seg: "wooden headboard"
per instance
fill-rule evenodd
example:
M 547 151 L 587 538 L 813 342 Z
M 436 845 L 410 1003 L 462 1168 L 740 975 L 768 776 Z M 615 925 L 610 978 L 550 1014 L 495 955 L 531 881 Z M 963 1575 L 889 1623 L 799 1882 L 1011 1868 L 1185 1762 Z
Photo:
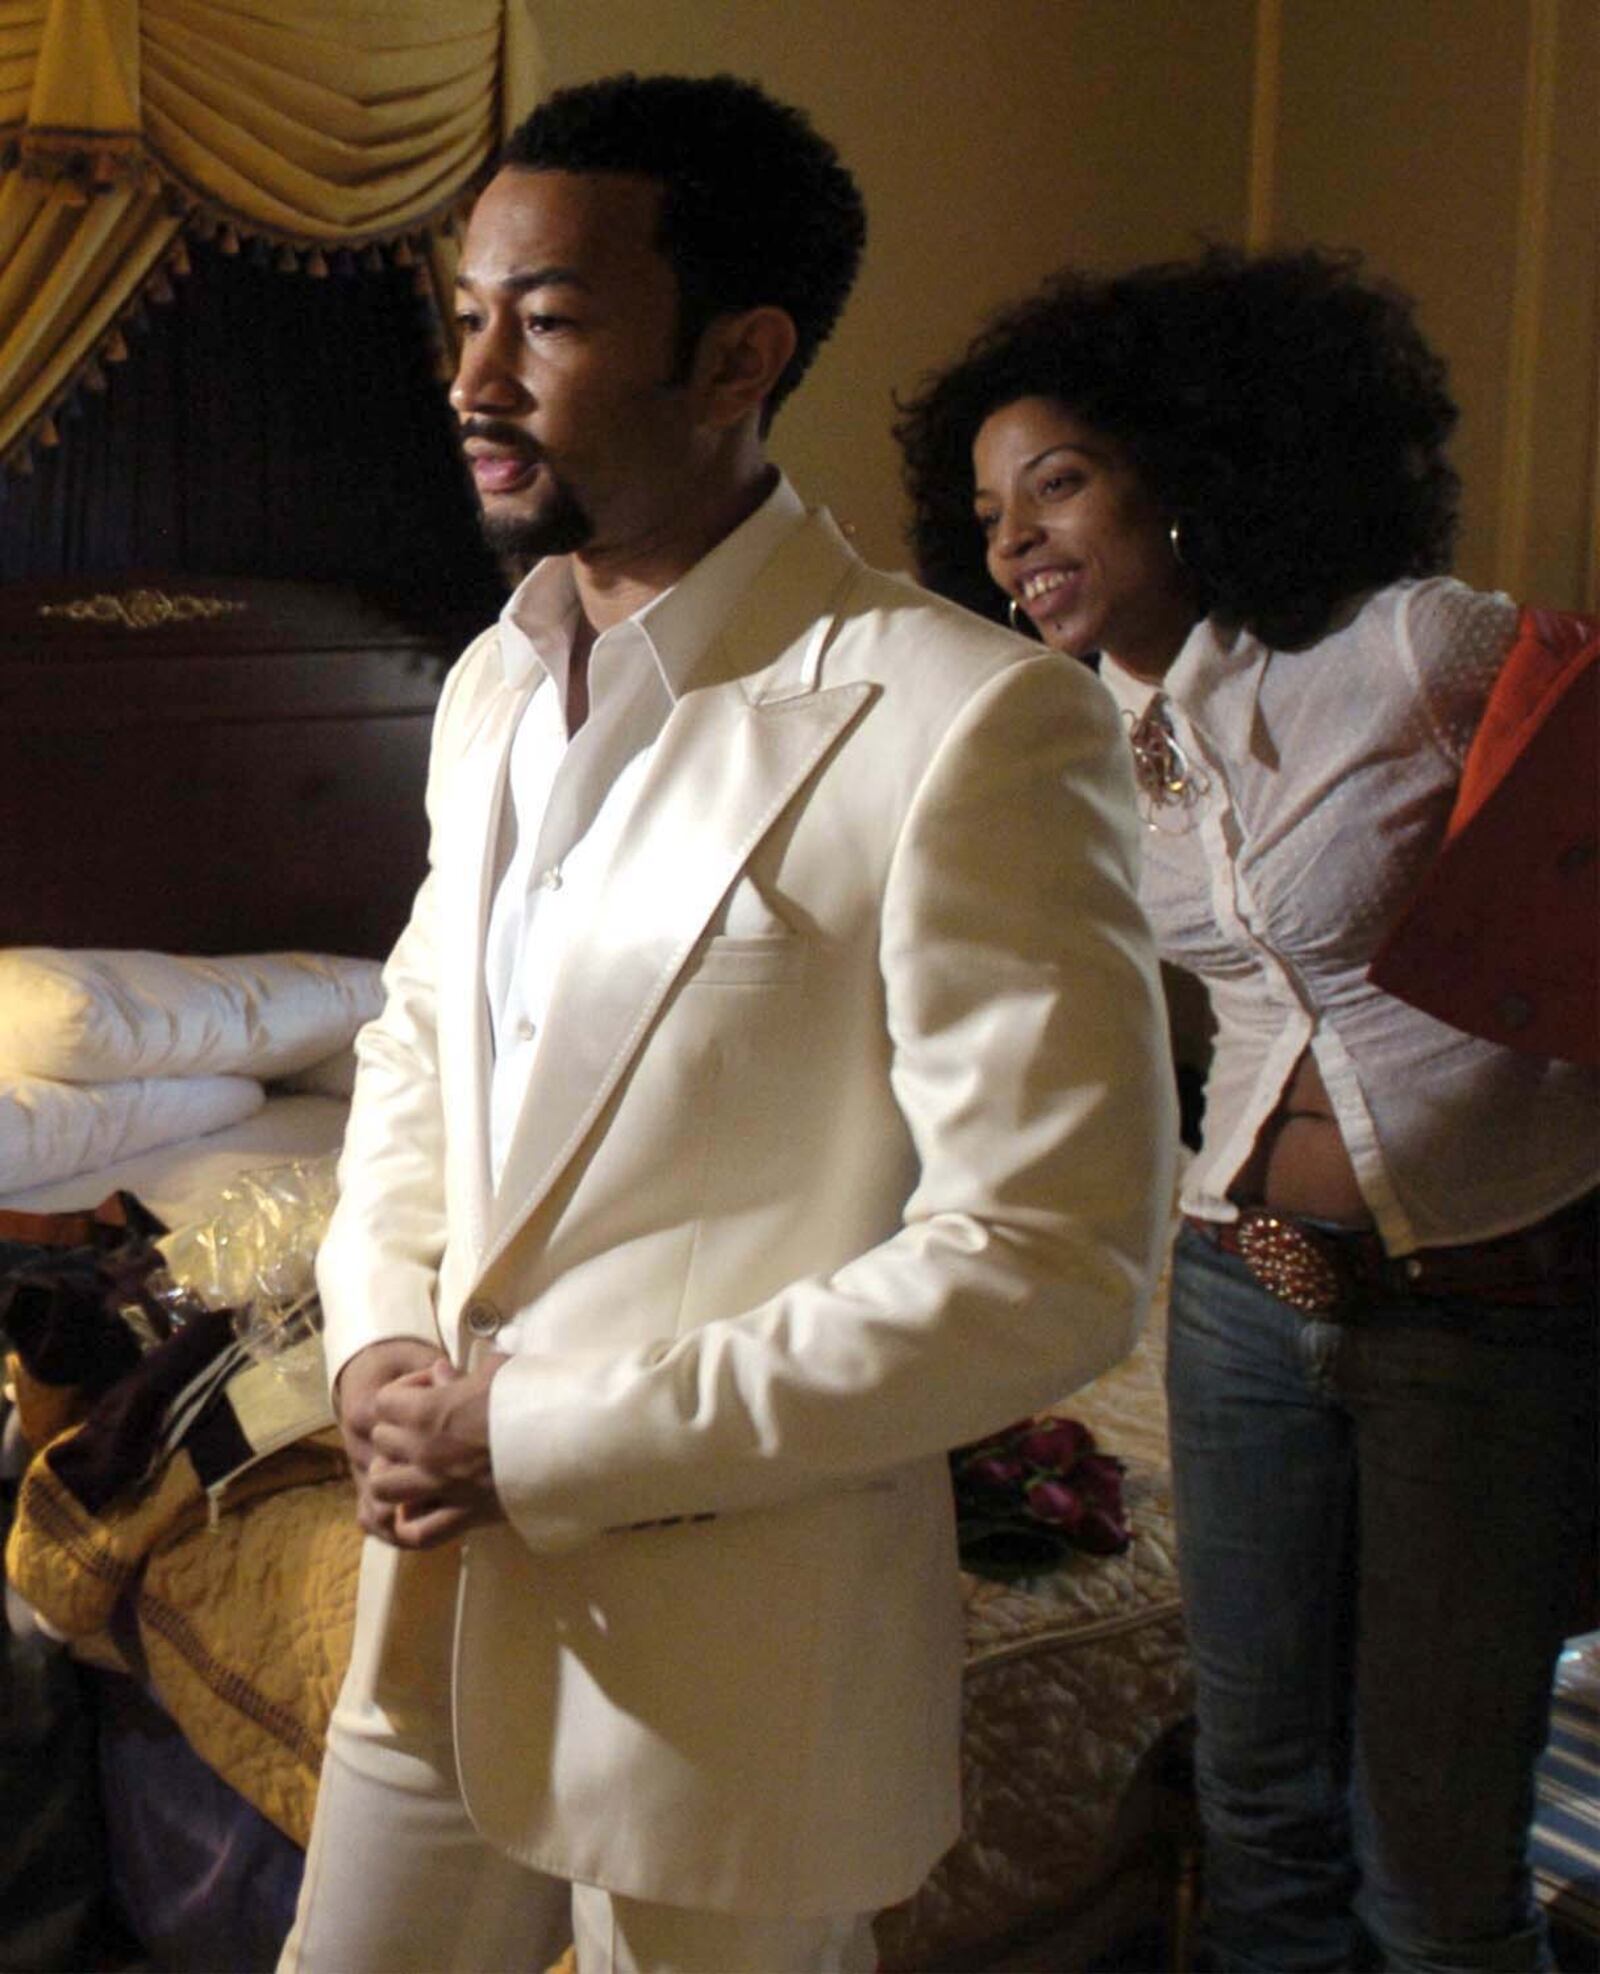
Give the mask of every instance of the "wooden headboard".
M 417 626 L 345 589 L 286 582 L 168 577 L 0 586 L 0 945 L 112 946 L 206 953 L 300 949 L 382 956 L 401 928 L 424 865 L 423 786 L 432 710 L 446 670 L 477 624 Z

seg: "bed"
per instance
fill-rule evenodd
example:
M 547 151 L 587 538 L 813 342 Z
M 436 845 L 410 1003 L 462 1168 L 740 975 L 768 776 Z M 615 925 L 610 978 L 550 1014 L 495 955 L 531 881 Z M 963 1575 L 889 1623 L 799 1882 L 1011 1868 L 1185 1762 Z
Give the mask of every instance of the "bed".
M 433 706 L 446 670 L 476 624 L 403 613 L 351 588 L 155 573 L 112 580 L 9 585 L 0 590 L 0 947 L 206 955 L 316 953 L 375 963 L 402 925 L 426 849 L 420 801 Z M 9 1832 L 0 1874 L 0 1933 L 23 1965 L 80 1967 L 148 1949 L 162 1967 L 266 1966 L 299 1860 L 291 1841 L 195 1758 L 170 1709 L 156 1700 L 125 1603 L 103 1632 L 73 1641 L 78 1661 L 136 1670 L 80 1672 L 46 1659 L 36 1637 L 11 1640 L 0 1717 L 0 1787 Z M 245 1115 L 196 1139 L 134 1149 L 86 1172 L 8 1171 L 0 1205 L 39 1220 L 125 1192 L 179 1226 L 243 1169 L 331 1155 L 342 1135 L 345 1104 L 313 1079 L 293 1093 L 277 1085 Z M 119 1938 L 90 1878 L 114 1880 L 140 1939 Z M 19 1838 L 19 1817 L 37 1811 L 38 1842 Z M 35 1794 L 28 1779 L 44 1763 L 57 1779 Z M 86 1794 L 104 1795 L 102 1834 Z M 62 1837 L 58 1826 L 75 1803 L 81 1818 Z M 93 1739 L 82 1732 L 86 1704 L 98 1718 Z M 97 1758 L 106 1787 L 91 1788 Z
M 143 950 L 166 955 L 316 954 L 371 961 L 398 931 L 423 858 L 420 800 L 430 711 L 445 669 L 471 625 L 402 622 L 364 597 L 313 586 L 171 578 L 102 586 L 17 586 L 0 593 L 0 947 Z M 336 1438 L 315 1432 L 261 1462 L 217 1500 L 187 1470 L 127 1494 L 93 1527 L 68 1503 L 22 1492 L 30 1550 L 19 1566 L 25 1598 L 98 1667 L 95 1694 L 109 1873 L 145 1952 L 163 1969 L 270 1967 L 294 1893 L 325 1718 L 348 1641 L 355 1537 Z M 1077 1966 L 1139 1934 L 1182 1959 L 1188 1830 L 1180 1743 L 1189 1700 L 1166 1469 L 1158 1319 L 1133 1359 L 1066 1405 L 1121 1462 L 1132 1541 L 1121 1555 L 1079 1554 L 1023 1577 L 968 1576 L 964 1837 L 914 1899 L 878 1919 L 885 1970 Z M 171 1227 L 194 1215 L 241 1169 L 330 1153 L 342 1129 L 342 1101 L 315 1088 L 283 1092 L 224 1128 L 41 1184 L 9 1187 L 0 1205 L 47 1217 L 130 1194 Z

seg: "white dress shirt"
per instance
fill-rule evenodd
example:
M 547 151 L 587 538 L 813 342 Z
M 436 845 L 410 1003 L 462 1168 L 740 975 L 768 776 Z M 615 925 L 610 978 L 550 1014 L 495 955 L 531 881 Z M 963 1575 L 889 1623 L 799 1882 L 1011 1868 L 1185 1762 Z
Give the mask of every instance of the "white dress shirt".
M 500 869 L 486 940 L 485 974 L 494 1049 L 489 1111 L 491 1174 L 498 1184 L 535 1057 L 551 992 L 568 942 L 593 918 L 606 866 L 644 779 L 651 756 L 675 702 L 691 684 L 694 667 L 751 581 L 806 509 L 781 475 L 765 502 L 674 585 L 595 640 L 588 658 L 588 717 L 575 736 L 566 730 L 567 685 L 578 604 L 569 558 L 547 557 L 516 589 L 501 612 L 499 643 L 506 681 L 513 689 L 533 688 L 512 745 L 501 836 Z
M 1469 742 L 1517 624 L 1513 600 L 1436 578 L 1397 583 L 1354 602 L 1347 618 L 1307 650 L 1285 653 L 1202 620 L 1162 682 L 1176 738 L 1192 763 L 1193 802 L 1146 810 L 1141 895 L 1165 958 L 1205 980 L 1218 1025 L 1201 1152 L 1185 1176 L 1184 1210 L 1219 1221 L 1237 1216 L 1227 1194 L 1308 1046 L 1321 1072 L 1363 1196 L 1390 1253 L 1491 1237 L 1534 1222 L 1593 1188 L 1600 1173 L 1600 1080 L 1594 1071 L 1508 1051 L 1455 1030 L 1370 985 L 1365 969 L 1440 845 Z M 1132 725 L 1159 690 L 1106 660 L 1100 674 Z

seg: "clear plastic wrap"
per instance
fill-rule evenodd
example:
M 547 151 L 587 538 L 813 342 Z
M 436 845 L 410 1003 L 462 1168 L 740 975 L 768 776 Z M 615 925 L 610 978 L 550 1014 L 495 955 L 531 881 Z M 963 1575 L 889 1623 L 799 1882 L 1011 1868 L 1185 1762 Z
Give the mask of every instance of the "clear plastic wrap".
M 251 1358 L 268 1363 L 321 1329 L 314 1274 L 315 1256 L 337 1196 L 335 1155 L 286 1162 L 242 1173 L 223 1187 L 204 1216 L 163 1236 L 155 1245 L 164 1259 L 167 1282 L 154 1280 L 147 1286 L 168 1305 L 174 1323 L 181 1324 L 185 1302 L 233 1310 L 235 1332 Z

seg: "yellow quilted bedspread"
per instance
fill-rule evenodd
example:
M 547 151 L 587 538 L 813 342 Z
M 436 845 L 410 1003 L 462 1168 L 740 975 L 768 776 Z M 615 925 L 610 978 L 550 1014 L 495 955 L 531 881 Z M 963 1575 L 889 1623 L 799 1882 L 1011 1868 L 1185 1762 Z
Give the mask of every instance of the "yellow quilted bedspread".
M 98 1638 L 122 1604 L 136 1623 L 138 1644 L 155 1691 L 199 1754 L 288 1836 L 303 1845 L 309 1833 L 323 1738 L 350 1647 L 360 1540 L 346 1464 L 335 1434 L 329 1432 L 275 1454 L 232 1481 L 215 1515 L 185 1453 L 171 1459 L 149 1490 L 92 1517 L 57 1479 L 42 1452 L 24 1477 L 6 1553 L 7 1577 L 52 1630 L 79 1644 Z
M 914 1900 L 879 1917 L 878 1940 L 885 1970 L 947 1965 L 1049 1912 L 1070 1909 L 1101 1874 L 1126 1792 L 1145 1755 L 1189 1707 L 1189 1674 L 1178 1602 L 1160 1379 L 1160 1312 L 1150 1334 L 1126 1363 L 1072 1398 L 1070 1410 L 1127 1459 L 1127 1495 L 1135 1536 L 1129 1552 L 1114 1558 L 1079 1557 L 1027 1584 L 968 1581 L 964 1751 L 965 1834 Z M 186 1455 L 179 1453 L 148 1492 L 90 1518 L 38 1456 L 25 1477 L 6 1561 L 13 1582 L 55 1630 L 80 1641 L 103 1633 L 119 1603 L 136 1617 L 138 1643 L 159 1696 L 202 1757 L 293 1840 L 309 1835 L 322 1741 L 350 1645 L 360 1544 L 350 1479 L 335 1435 L 329 1432 L 272 1455 L 231 1483 L 215 1520 Z

